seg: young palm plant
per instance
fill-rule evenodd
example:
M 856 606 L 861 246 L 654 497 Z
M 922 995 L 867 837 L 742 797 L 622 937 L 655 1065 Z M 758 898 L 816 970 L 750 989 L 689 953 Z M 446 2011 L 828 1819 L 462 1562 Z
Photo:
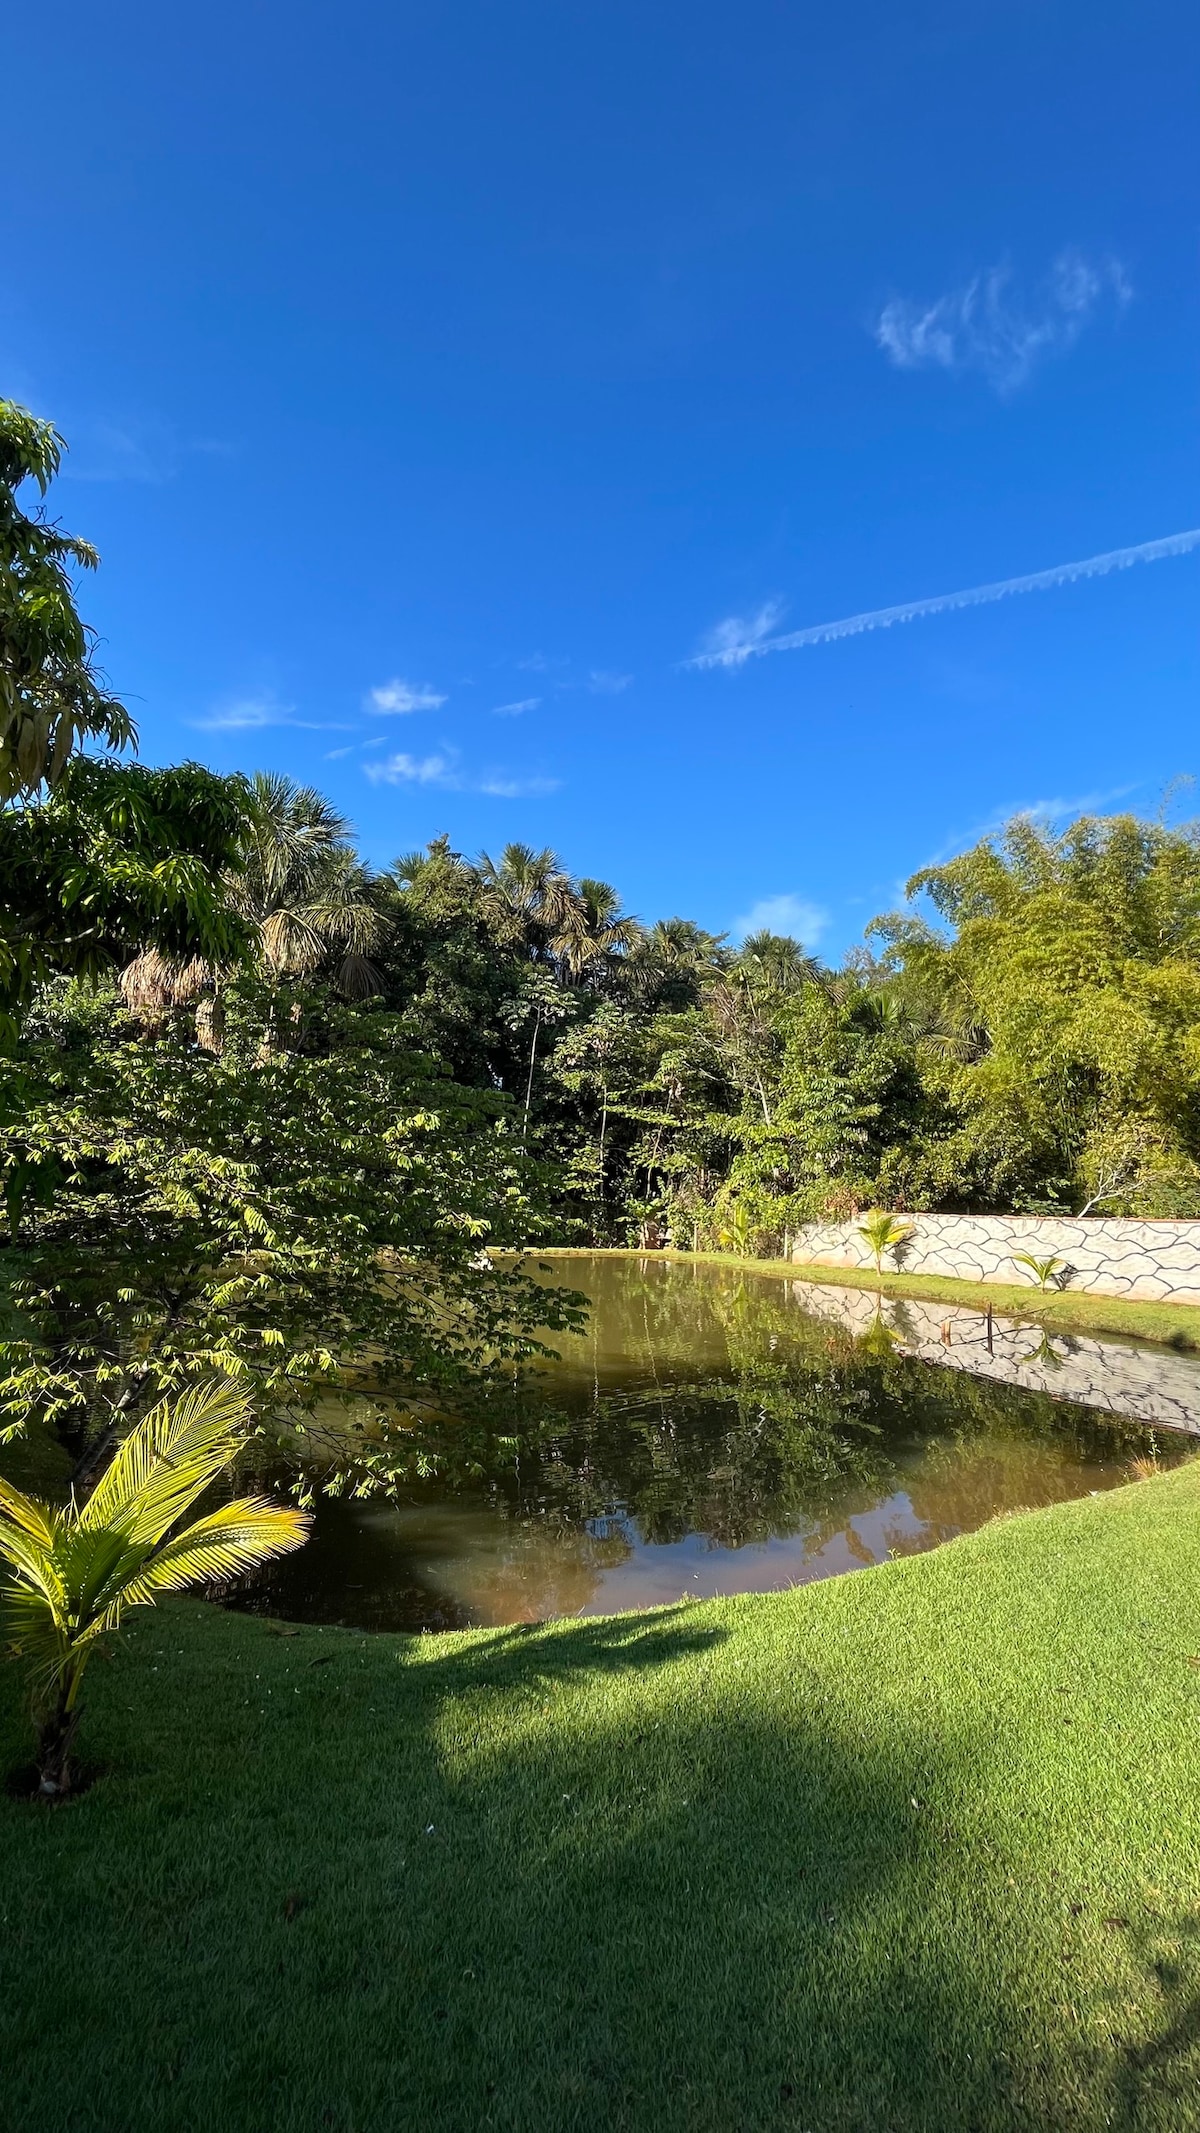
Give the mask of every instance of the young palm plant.
M 892 1214 L 885 1211 L 876 1211 L 869 1215 L 858 1231 L 874 1255 L 877 1274 L 882 1275 L 882 1260 L 885 1252 L 890 1251 L 894 1252 L 913 1235 L 912 1227 L 901 1222 Z
M 159 1593 L 230 1577 L 302 1544 L 311 1521 L 304 1512 L 252 1496 L 227 1503 L 178 1532 L 179 1521 L 233 1457 L 242 1439 L 247 1417 L 246 1395 L 228 1380 L 203 1383 L 157 1405 L 125 1439 L 86 1502 L 57 1507 L 33 1499 L 0 1478 L 0 1633 L 30 1678 L 41 1795 L 54 1800 L 72 1790 L 71 1752 L 81 1713 L 79 1693 L 88 1661 L 128 1607 L 153 1603 Z
M 1067 1262 L 1057 1254 L 1042 1258 L 1027 1252 L 1019 1252 L 1012 1255 L 1015 1263 L 1028 1268 L 1032 1273 L 1037 1285 L 1041 1290 L 1046 1291 L 1065 1266 Z

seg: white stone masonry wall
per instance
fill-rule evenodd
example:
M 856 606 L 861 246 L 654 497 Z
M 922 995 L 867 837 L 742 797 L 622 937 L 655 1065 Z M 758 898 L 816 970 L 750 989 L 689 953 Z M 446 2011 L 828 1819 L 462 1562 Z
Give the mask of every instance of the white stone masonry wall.
M 1054 1284 L 1070 1290 L 1136 1299 L 1200 1305 L 1200 1220 L 1149 1220 L 1076 1217 L 964 1216 L 943 1214 L 897 1215 L 911 1234 L 905 1243 L 884 1253 L 884 1269 L 990 1282 L 1037 1285 L 1032 1271 L 1014 1263 L 1014 1254 L 1027 1251 L 1042 1260 L 1057 1254 L 1065 1263 Z M 874 1269 L 874 1256 L 854 1220 L 830 1225 L 809 1225 L 794 1236 L 791 1256 L 796 1263 Z

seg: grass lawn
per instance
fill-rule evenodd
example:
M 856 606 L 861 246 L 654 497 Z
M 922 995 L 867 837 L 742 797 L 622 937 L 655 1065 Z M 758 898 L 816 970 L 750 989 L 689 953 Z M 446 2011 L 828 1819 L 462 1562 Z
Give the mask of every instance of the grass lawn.
M 907 2133 L 907 2129 L 1196 2129 L 1200 2106 L 1200 1461 L 1169 1476 L 994 1526 L 937 1553 L 786 1595 L 669 1608 L 640 1616 L 414 1639 L 281 1627 L 182 1602 L 134 1619 L 116 1659 L 91 1674 L 84 1748 L 106 1771 L 78 1801 L 56 1810 L 0 1796 L 0 2123 L 7 2133 L 222 2133 L 637 2129 L 637 2133 Z M 21 1711 L 8 1681 L 0 1714 L 0 1763 L 22 1758 Z
M 781 1260 L 762 1260 L 721 1253 L 668 1251 L 642 1253 L 625 1248 L 566 1248 L 528 1254 L 531 1260 L 545 1259 L 553 1263 L 574 1258 L 612 1257 L 657 1260 L 686 1266 L 698 1264 L 724 1268 L 741 1273 L 870 1290 L 874 1293 L 948 1303 L 1019 1317 L 1045 1325 L 1050 1331 L 1133 1337 L 1192 1353 L 1200 1352 L 1200 1306 L 1134 1300 L 1073 1291 L 1042 1291 L 1027 1283 L 984 1283 L 933 1275 L 834 1267 Z

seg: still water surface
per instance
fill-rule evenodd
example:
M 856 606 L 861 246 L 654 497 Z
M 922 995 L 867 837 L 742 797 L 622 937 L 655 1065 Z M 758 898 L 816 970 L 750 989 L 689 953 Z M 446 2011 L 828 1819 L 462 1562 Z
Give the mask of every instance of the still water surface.
M 882 1325 L 864 1337 L 807 1316 L 784 1280 L 750 1273 L 626 1258 L 571 1257 L 540 1276 L 586 1292 L 592 1307 L 585 1335 L 555 1338 L 561 1360 L 539 1370 L 513 1427 L 448 1426 L 421 1449 L 435 1471 L 403 1485 L 396 1501 L 321 1501 L 309 1545 L 247 1582 L 232 1604 L 285 1617 L 390 1630 L 441 1629 L 632 1609 L 694 1597 L 777 1590 L 928 1549 L 1005 1511 L 1050 1503 L 1126 1482 L 1134 1459 L 1178 1460 L 1196 1448 L 1193 1441 L 1031 1391 L 901 1357 Z

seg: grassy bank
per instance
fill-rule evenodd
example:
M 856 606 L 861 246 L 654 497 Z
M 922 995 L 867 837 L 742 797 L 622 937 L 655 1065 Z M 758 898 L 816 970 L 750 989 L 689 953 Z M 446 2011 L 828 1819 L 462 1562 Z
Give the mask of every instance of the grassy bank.
M 696 2133 L 873 2133 L 1195 2127 L 1200 2041 L 1200 1462 L 1163 1479 L 993 1526 L 938 1553 L 800 1591 L 595 1621 L 411 1639 L 281 1627 L 181 1603 L 141 1617 L 90 1682 L 86 1749 L 107 1768 L 85 1797 L 57 1811 L 0 1798 L 2 2125 L 64 2133 L 203 2128 L 209 2133 L 390 2133 L 390 2129 Z M 22 1755 L 20 1713 L 5 1681 L 0 1748 L 8 1766 Z
M 1045 1294 L 1027 1284 L 980 1283 L 937 1276 L 884 1271 L 881 1278 L 873 1270 L 845 1269 L 780 1260 L 760 1260 L 719 1253 L 668 1251 L 642 1253 L 623 1248 L 598 1251 L 570 1247 L 539 1254 L 555 1261 L 599 1256 L 658 1260 L 683 1265 L 705 1265 L 750 1273 L 859 1289 L 980 1309 L 1041 1323 L 1052 1331 L 1130 1337 L 1169 1346 L 1181 1352 L 1200 1353 L 1200 1307 L 1112 1298 L 1099 1295 L 1058 1291 Z

